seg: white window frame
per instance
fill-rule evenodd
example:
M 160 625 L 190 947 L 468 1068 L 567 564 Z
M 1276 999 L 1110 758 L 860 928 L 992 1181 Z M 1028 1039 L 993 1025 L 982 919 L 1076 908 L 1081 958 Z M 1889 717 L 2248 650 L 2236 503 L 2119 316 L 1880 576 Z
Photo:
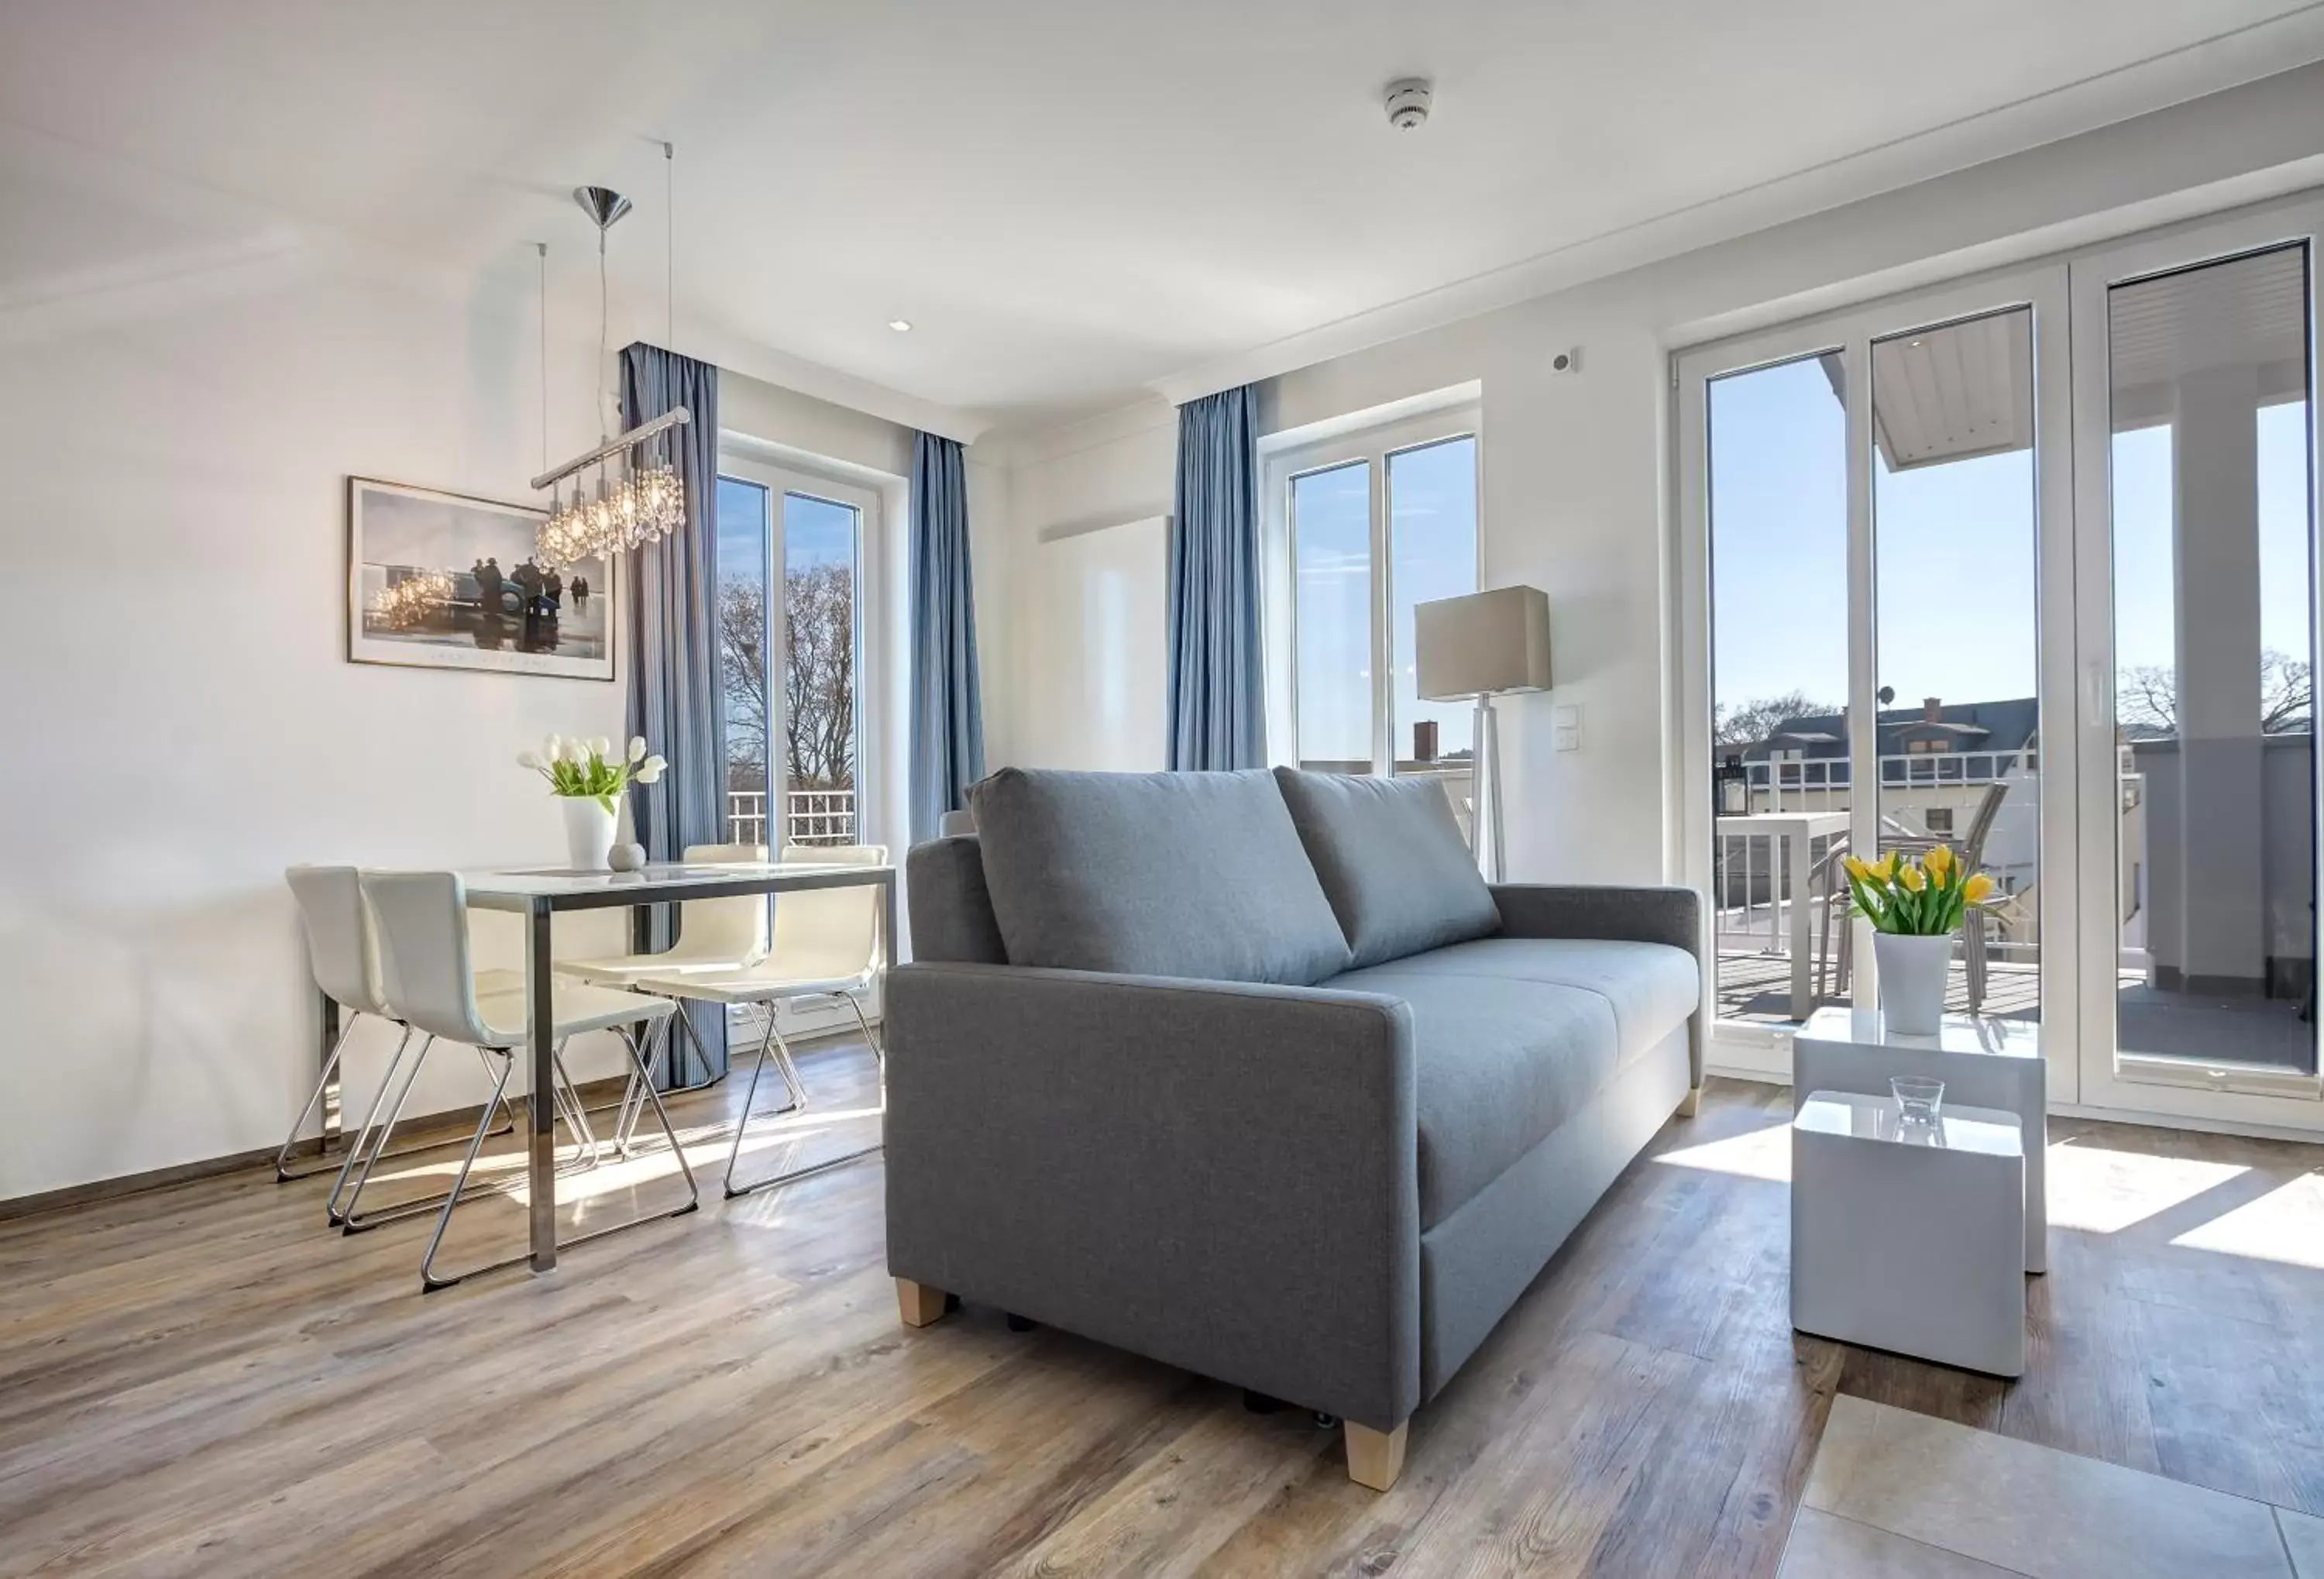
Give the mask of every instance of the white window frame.
M 721 455 L 720 476 L 759 485 L 770 491 L 767 648 L 770 664 L 779 664 L 787 651 L 787 604 L 780 592 L 784 549 L 783 497 L 794 494 L 845 505 L 858 512 L 854 576 L 856 839 L 861 843 L 876 843 L 868 793 L 879 781 L 880 727 L 874 711 L 881 695 L 872 669 L 881 645 L 877 639 L 881 624 L 875 604 L 882 581 L 875 559 L 881 540 L 881 493 L 860 483 L 729 452 Z M 788 841 L 789 789 L 783 761 L 784 696 L 779 675 L 770 673 L 769 706 L 769 847 L 779 851 Z
M 1486 512 L 1483 473 L 1485 445 L 1480 402 L 1468 401 L 1416 415 L 1387 420 L 1306 442 L 1262 443 L 1260 491 L 1264 563 L 1269 757 L 1277 764 L 1297 766 L 1297 573 L 1292 488 L 1296 478 L 1360 461 L 1368 463 L 1371 588 L 1371 772 L 1391 775 L 1397 762 L 1394 706 L 1392 514 L 1388 466 L 1392 456 L 1465 438 L 1472 440 L 1476 479 L 1477 587 L 1486 587 Z
M 1849 454 L 1868 461 L 1849 470 L 1851 758 L 1873 762 L 1874 579 L 1870 482 L 1869 341 L 2024 304 L 2034 307 L 2039 686 L 2045 734 L 2040 822 L 2043 864 L 2043 937 L 2074 939 L 2074 948 L 2045 946 L 2041 981 L 2049 1096 L 2056 1112 L 2311 1139 L 2324 1131 L 2324 1076 L 2212 1072 L 2190 1062 L 2119 1055 L 2112 995 L 2115 816 L 2089 810 L 2116 791 L 2109 464 L 2111 443 L 2106 290 L 2115 282 L 2304 239 L 2310 247 L 2310 532 L 2324 529 L 2324 200 L 2311 192 L 2149 230 L 2016 267 L 1744 336 L 1675 349 L 1671 358 L 1671 474 L 1668 702 L 1681 734 L 1667 760 L 1671 879 L 1709 891 L 1712 838 L 1707 439 L 1707 380 L 1821 352 L 1840 352 L 1847 370 Z M 1707 972 L 1702 1000 L 1713 1067 L 1756 1077 L 1790 1079 L 1790 1030 L 1718 1021 L 1715 978 Z M 2311 641 L 2311 672 L 2324 673 L 2324 537 L 2312 535 Z M 1868 935 L 1858 921 L 1857 1002 L 1877 993 Z M 1851 840 L 1876 835 L 1877 795 L 1851 809 Z M 2315 852 L 2324 894 L 2324 797 L 2319 797 Z
M 1678 352 L 1672 360 L 1676 508 L 1673 512 L 1673 706 L 1681 734 L 1666 790 L 1677 809 L 1672 878 L 1707 894 L 1712 885 L 1712 787 L 1708 392 L 1712 380 L 1826 353 L 1841 356 L 1846 387 L 1849 780 L 1873 791 L 1850 797 L 1850 847 L 1876 849 L 1878 840 L 1877 584 L 1871 463 L 1870 344 L 1876 340 L 2019 309 L 2032 309 L 2035 389 L 2037 625 L 2041 631 L 2072 630 L 2071 414 L 2063 379 L 2043 379 L 2043 369 L 2064 366 L 2068 351 L 2066 271 L 2057 263 L 1987 275 Z M 1719 1020 L 1714 918 L 1705 910 L 1702 950 L 1714 966 L 1704 974 L 1701 1000 L 1712 1067 L 1749 1076 L 1789 1080 L 1793 1029 Z M 2045 754 L 2039 817 L 2043 862 L 2043 937 L 2068 936 L 2075 894 L 2074 777 L 2069 764 Z M 2064 1050 L 2076 1046 L 2075 965 L 2069 950 L 2045 949 L 2040 974 L 2045 1047 Z M 2071 717 L 2072 642 L 2043 641 L 2037 653 L 2037 691 L 2045 720 Z M 1853 1001 L 1877 1002 L 1877 981 L 1868 923 L 1852 919 Z M 2052 1101 L 2075 1101 L 2075 1058 L 2063 1052 L 2047 1060 Z
M 2129 1052 L 2119 1048 L 2113 977 L 2119 943 L 2115 923 L 2116 808 L 2101 797 L 2116 794 L 2116 704 L 2115 687 L 2110 472 L 2112 429 L 2107 292 L 2114 284 L 2296 242 L 2308 246 L 2310 543 L 2319 543 L 2319 457 L 2324 457 L 2324 378 L 2319 378 L 2318 346 L 2324 331 L 2324 199 L 2310 196 L 2172 226 L 2078 252 L 2068 263 L 2074 319 L 2074 405 L 2078 558 L 2084 618 L 2077 633 L 2076 747 L 2084 785 L 2080 904 L 2094 923 L 2079 933 L 2085 994 L 2079 1100 L 2086 1106 L 2157 1119 L 2310 1133 L 2324 1132 L 2324 1057 L 2316 1074 L 2207 1067 L 2198 1061 Z M 2324 583 L 2310 583 L 2310 674 L 2324 653 Z M 2318 894 L 2324 891 L 2324 799 L 2310 833 Z M 2310 575 L 2324 575 L 2324 553 L 2311 549 Z

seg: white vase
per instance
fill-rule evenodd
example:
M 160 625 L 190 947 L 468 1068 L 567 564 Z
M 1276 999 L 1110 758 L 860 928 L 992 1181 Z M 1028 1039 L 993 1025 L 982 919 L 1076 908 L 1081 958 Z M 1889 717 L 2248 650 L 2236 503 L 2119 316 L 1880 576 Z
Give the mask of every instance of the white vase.
M 570 869 L 584 872 L 609 871 L 608 854 L 614 839 L 617 823 L 616 812 L 596 798 L 585 796 L 561 796 Z
M 1875 932 L 1874 940 L 1878 978 L 1879 1001 L 1887 1030 L 1910 1035 L 1934 1035 L 1940 1030 L 1955 935 L 1923 936 Z

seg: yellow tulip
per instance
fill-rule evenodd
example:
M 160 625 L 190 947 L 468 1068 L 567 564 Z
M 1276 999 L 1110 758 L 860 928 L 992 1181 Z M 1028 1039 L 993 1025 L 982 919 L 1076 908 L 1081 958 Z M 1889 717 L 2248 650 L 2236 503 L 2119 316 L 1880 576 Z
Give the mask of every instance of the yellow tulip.
M 1883 881 L 1892 880 L 1896 874 L 1898 864 L 1898 854 L 1892 851 L 1869 866 L 1868 870 L 1872 876 Z
M 1972 904 L 1982 902 L 1995 891 L 1996 886 L 1994 879 L 1986 873 L 1980 873 L 1969 878 L 1963 891 L 1963 897 L 1966 902 Z
M 1843 867 L 1850 877 L 1858 881 L 1865 881 L 1870 877 L 1872 870 L 1868 864 L 1858 858 L 1852 855 L 1843 857 Z
M 1940 845 L 1927 853 L 1924 863 L 1928 875 L 1941 882 L 1954 864 L 1954 856 L 1948 845 Z
M 1900 885 L 1909 891 L 1919 892 L 1926 886 L 1926 881 L 1918 866 L 1907 864 L 1898 873 L 1896 880 Z

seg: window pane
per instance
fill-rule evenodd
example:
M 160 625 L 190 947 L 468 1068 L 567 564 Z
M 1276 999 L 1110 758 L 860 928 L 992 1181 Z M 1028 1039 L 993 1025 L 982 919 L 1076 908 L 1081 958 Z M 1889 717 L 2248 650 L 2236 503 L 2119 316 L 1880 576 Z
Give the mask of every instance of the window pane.
M 1708 503 L 1711 526 L 1716 931 L 1720 1017 L 1777 1022 L 1803 1017 L 1816 1002 L 1849 1000 L 1844 882 L 1833 882 L 1833 867 L 1845 845 L 1849 782 L 1843 708 L 1848 679 L 1846 427 L 1841 360 L 1833 354 L 1713 379 L 1709 387 Z
M 786 807 L 786 844 L 844 844 L 855 842 L 857 699 L 856 604 L 859 512 L 853 506 L 791 492 L 785 494 L 783 531 L 786 643 L 784 734 Z
M 1368 772 L 1373 769 L 1371 572 L 1369 464 L 1360 461 L 1296 477 L 1292 483 L 1292 526 L 1296 582 L 1296 750 L 1301 767 L 1321 771 Z
M 1478 591 L 1477 448 L 1474 437 L 1463 437 L 1389 455 L 1388 461 L 1390 520 L 1392 616 L 1390 644 L 1394 668 L 1392 747 L 1398 773 L 1425 772 L 1442 776 L 1458 814 L 1466 822 L 1473 749 L 1473 702 L 1421 702 L 1416 688 L 1415 605 Z
M 2117 1045 L 2123 1052 L 2313 1071 L 2315 737 L 2311 697 L 2312 623 L 2306 248 L 2297 245 L 2115 287 L 2109 292 L 2113 572 L 2119 772 Z
M 739 844 L 767 843 L 768 690 L 768 641 L 769 490 L 755 484 L 722 476 L 716 490 L 716 558 L 717 610 L 727 762 L 728 840 Z
M 2014 1018 L 2039 1018 L 2040 811 L 2036 550 L 2031 309 L 2020 309 L 1872 343 L 1873 487 L 1880 706 L 1877 729 L 1881 847 L 1921 856 L 1941 843 L 1999 885 L 1992 904 L 1969 916 L 1948 983 L 1948 1010 Z

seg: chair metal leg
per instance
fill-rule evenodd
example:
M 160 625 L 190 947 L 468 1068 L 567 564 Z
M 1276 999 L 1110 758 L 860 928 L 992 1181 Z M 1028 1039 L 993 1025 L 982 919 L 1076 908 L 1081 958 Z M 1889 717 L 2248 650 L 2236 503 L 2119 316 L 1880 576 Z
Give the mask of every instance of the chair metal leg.
M 364 1161 L 354 1194 L 349 1196 L 344 1210 L 337 1211 L 331 1221 L 347 1235 L 425 1214 L 439 1205 L 450 1192 L 439 1192 L 401 1201 L 367 1214 L 357 1214 L 355 1203 L 377 1162 L 440 1150 L 447 1141 L 422 1141 L 397 1150 L 385 1150 L 388 1137 L 400 1119 L 404 1101 L 419 1074 L 416 1062 L 412 1076 L 370 1156 Z M 487 1140 L 514 1132 L 517 1122 L 486 1048 L 475 1048 L 484 1075 L 494 1082 L 493 1097 L 484 1107 L 482 1117 L 488 1123 L 496 1111 L 502 1122 L 498 1128 L 488 1129 Z M 420 1052 L 423 1057 L 429 1047 L 424 1043 Z
M 725 1179 L 725 1198 L 732 1199 L 773 1187 L 817 1175 L 882 1151 L 885 1140 L 798 1168 L 788 1170 L 739 1187 L 733 1182 L 745 1130 L 752 1114 L 747 1094 L 742 1115 L 737 1125 Z M 872 1031 L 858 999 L 852 992 L 830 994 L 847 1002 L 873 1055 L 880 1085 L 878 1113 L 884 1117 L 886 1099 L 884 1049 Z M 798 1079 L 799 1107 L 807 1107 L 803 1076 L 799 1076 L 787 1044 L 775 1030 L 774 1006 L 768 1004 L 768 1034 L 787 1079 Z M 767 1048 L 762 1045 L 761 1058 L 753 1072 L 752 1090 L 767 1061 Z
M 474 1138 L 452 1190 L 444 1202 L 421 1266 L 423 1293 L 451 1287 L 467 1278 L 527 1262 L 530 1253 L 522 1252 L 459 1273 L 440 1276 L 435 1270 L 435 1260 L 448 1224 L 482 1146 L 482 1133 Z M 684 1214 L 699 1209 L 700 1187 L 686 1158 L 660 1096 L 648 1083 L 646 1093 L 689 1189 L 687 1202 L 671 1210 L 641 1214 L 558 1242 L 560 1249 L 577 1245 L 643 1223 Z M 648 1062 L 625 1036 L 622 1040 L 635 1071 L 643 1076 Z M 515 1063 L 512 1053 L 503 1052 L 505 1067 L 500 1081 L 503 1089 Z M 531 1100 L 541 1100 L 539 1093 Z
M 559 1041 L 552 1050 L 552 1063 L 556 1076 L 559 1106 L 576 1147 L 576 1161 L 586 1168 L 594 1168 L 599 1159 L 599 1142 L 587 1119 L 586 1106 L 562 1058 L 568 1039 Z
M 341 1058 L 361 1013 L 350 1011 L 324 1063 L 309 1099 L 291 1125 L 275 1161 L 276 1179 L 280 1184 L 332 1170 L 328 1163 L 294 1173 L 288 1168 L 290 1155 L 307 1120 L 318 1111 L 338 1069 Z
M 484 1144 L 492 1114 L 514 1069 L 515 1058 L 509 1049 L 495 1049 L 503 1064 L 495 1085 L 493 1101 L 487 1103 L 450 1190 L 447 1195 L 422 1259 L 422 1292 L 448 1286 L 457 1279 L 439 1280 L 434 1277 L 433 1265 L 452 1215 Z M 533 1093 L 530 1100 L 538 1103 L 543 1094 Z
M 402 1062 L 401 1052 L 388 1072 L 349 1159 L 353 1168 L 351 1184 L 342 1202 L 337 1187 L 327 1204 L 327 1216 L 332 1224 L 348 1232 L 355 1231 L 357 1203 L 391 1138 L 436 1039 L 430 1034 L 420 1041 L 399 1085 L 394 1078 Z M 374 1121 L 392 1085 L 396 1092 L 383 1119 L 374 1127 Z M 343 1174 L 342 1184 L 350 1182 Z

